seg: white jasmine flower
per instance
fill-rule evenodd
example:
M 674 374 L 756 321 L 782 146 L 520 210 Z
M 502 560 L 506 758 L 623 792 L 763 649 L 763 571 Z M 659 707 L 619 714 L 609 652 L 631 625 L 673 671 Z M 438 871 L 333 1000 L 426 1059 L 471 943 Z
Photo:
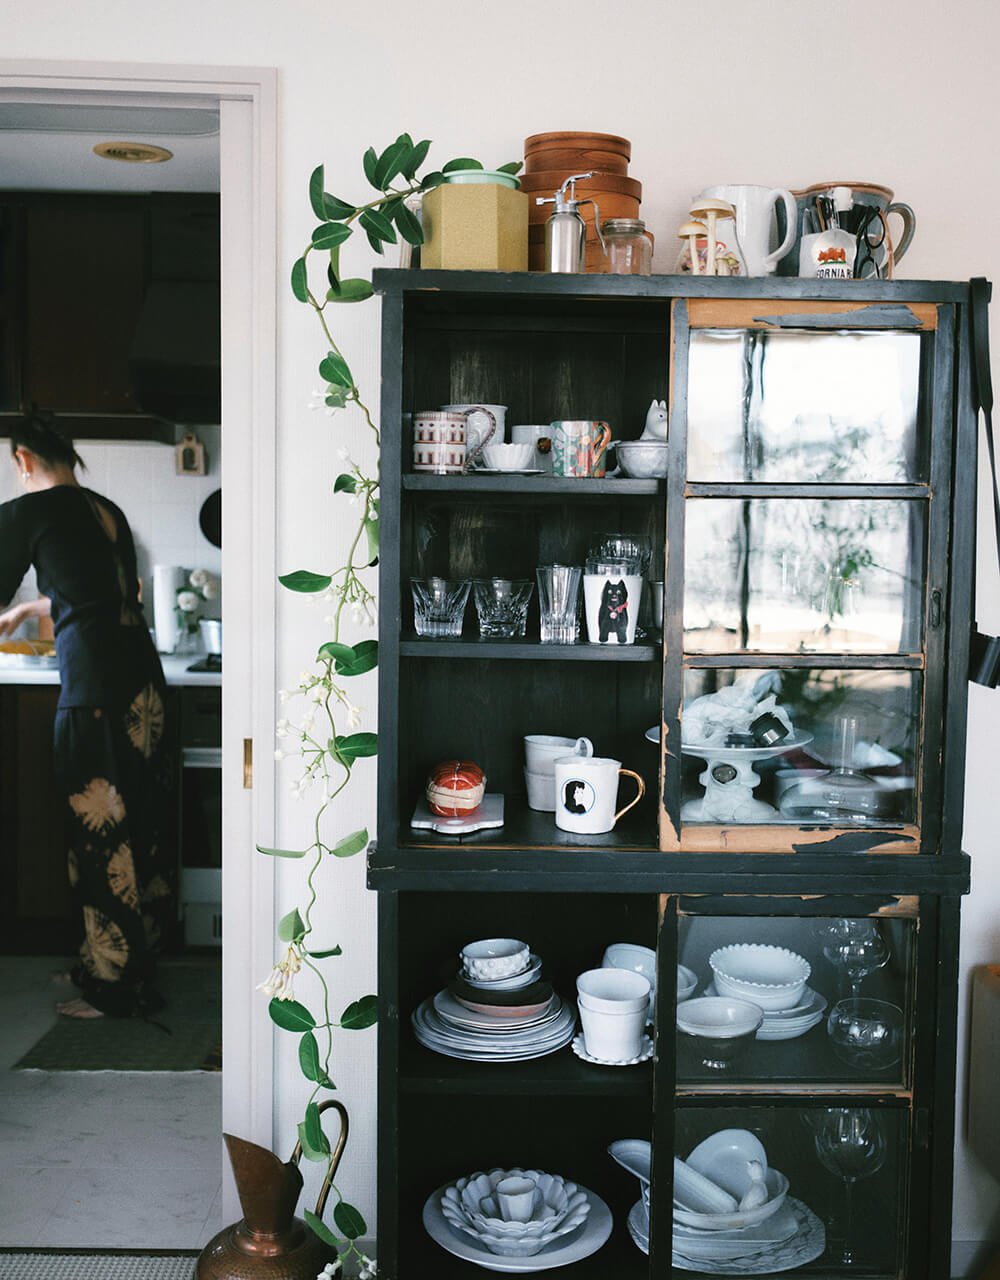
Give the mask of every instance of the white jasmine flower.
M 203 596 L 206 600 L 219 598 L 221 591 L 220 584 L 214 578 L 209 578 L 202 587 L 202 592 Z
M 326 1264 L 321 1272 L 317 1274 L 316 1280 L 328 1280 L 329 1277 L 333 1277 L 341 1270 L 342 1264 L 342 1259 L 338 1256 L 334 1261 Z
M 285 758 L 286 754 L 283 750 L 279 749 L 274 751 L 274 760 L 279 761 Z
M 326 698 L 326 692 L 322 685 L 317 685 L 312 695 L 314 701 L 318 704 L 324 703 Z
M 300 686 L 308 689 L 312 685 L 314 678 L 311 672 L 307 670 L 305 670 L 300 673 Z
M 205 569 L 197 569 L 192 571 L 189 577 L 189 582 L 191 586 L 196 588 L 203 587 L 210 581 L 211 575 Z
M 313 390 L 310 394 L 310 398 L 307 407 L 310 410 L 318 410 L 325 407 L 326 394 L 324 390 Z
M 301 960 L 294 946 L 290 944 L 281 960 L 274 965 L 268 978 L 255 988 L 278 1000 L 294 1000 L 293 985 L 294 976 L 301 967 Z
M 351 461 L 349 452 L 346 448 L 342 447 L 337 450 L 337 455 L 342 461 L 349 462 Z
M 312 731 L 315 720 L 314 712 L 310 710 L 303 720 L 302 729 L 307 733 Z
M 178 608 L 184 612 L 193 612 L 198 609 L 200 602 L 200 598 L 194 591 L 182 590 L 177 593 L 176 603 Z
M 278 721 L 276 727 L 276 732 L 278 737 L 284 737 L 288 736 L 290 727 L 290 722 L 286 719 L 283 718 Z
M 272 969 L 267 979 L 260 984 L 257 984 L 256 989 L 264 992 L 268 997 L 272 997 L 278 989 L 281 983 L 282 977 L 282 973 L 280 967 L 276 964 Z
M 360 727 L 362 720 L 363 707 L 357 706 L 347 703 L 348 714 L 347 719 L 347 727 L 350 729 L 356 729 Z
M 359 625 L 366 620 L 366 615 L 363 608 L 360 604 L 356 603 L 351 606 L 351 616 L 352 620 L 355 624 Z
M 377 1274 L 377 1263 L 362 1253 L 360 1259 L 361 1266 L 359 1272 L 359 1280 L 374 1280 Z
M 288 702 L 292 695 L 287 689 L 279 689 L 278 692 L 279 702 L 283 705 Z

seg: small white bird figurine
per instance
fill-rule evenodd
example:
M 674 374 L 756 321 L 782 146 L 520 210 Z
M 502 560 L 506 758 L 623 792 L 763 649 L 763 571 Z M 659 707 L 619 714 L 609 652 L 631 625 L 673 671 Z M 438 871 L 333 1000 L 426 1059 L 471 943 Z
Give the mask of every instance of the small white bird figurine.
M 769 1193 L 766 1185 L 763 1164 L 758 1160 L 748 1160 L 748 1168 L 751 1184 L 739 1203 L 739 1210 L 746 1211 L 761 1206 L 769 1200 Z
M 654 399 L 651 403 L 646 415 L 645 426 L 640 439 L 666 441 L 668 433 L 668 419 L 666 401 L 659 401 Z

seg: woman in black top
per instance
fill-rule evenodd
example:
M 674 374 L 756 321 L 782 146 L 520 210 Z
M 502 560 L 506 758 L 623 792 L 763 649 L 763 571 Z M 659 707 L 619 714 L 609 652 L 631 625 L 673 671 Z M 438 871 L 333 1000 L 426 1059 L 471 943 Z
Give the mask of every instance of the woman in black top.
M 68 802 L 70 882 L 83 913 L 84 940 L 70 976 L 82 995 L 57 1005 L 59 1012 L 76 1017 L 149 1015 L 164 1003 L 153 985 L 154 952 L 172 919 L 176 874 L 165 839 L 170 770 L 165 741 L 165 685 L 160 662 L 147 630 L 139 601 L 134 543 L 126 519 L 116 505 L 78 484 L 74 469 L 80 460 L 70 441 L 37 417 L 14 428 L 10 450 L 26 495 L 0 505 L 0 602 L 10 600 L 30 566 L 34 566 L 41 598 L 0 612 L 0 639 L 29 617 L 51 614 L 61 683 L 54 733 L 55 768 Z

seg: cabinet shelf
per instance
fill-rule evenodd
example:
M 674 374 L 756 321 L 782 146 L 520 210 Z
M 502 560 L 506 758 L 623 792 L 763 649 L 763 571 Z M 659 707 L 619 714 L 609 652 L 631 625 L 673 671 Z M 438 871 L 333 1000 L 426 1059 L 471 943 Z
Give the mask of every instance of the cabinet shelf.
M 541 495 L 554 495 L 584 499 L 619 497 L 646 497 L 665 494 L 667 481 L 610 477 L 603 479 L 506 474 L 482 474 L 474 471 L 465 475 L 447 476 L 414 473 L 402 475 L 402 488 L 407 491 L 459 497 L 473 493 L 478 495 L 495 494 L 531 502 Z
M 454 638 L 418 637 L 412 634 L 401 639 L 399 647 L 400 656 L 434 659 L 444 658 L 493 659 L 531 661 L 564 661 L 640 663 L 657 661 L 661 656 L 660 647 L 649 644 L 618 645 L 614 644 L 545 644 L 514 640 L 487 640 L 472 636 Z
M 400 1059 L 399 1085 L 402 1092 L 434 1094 L 564 1096 L 568 1095 L 621 1097 L 626 1096 L 651 1097 L 652 1065 L 648 1062 L 627 1068 L 599 1067 L 580 1061 L 569 1047 L 543 1057 L 517 1063 L 468 1062 L 441 1055 L 412 1042 L 412 1037 Z

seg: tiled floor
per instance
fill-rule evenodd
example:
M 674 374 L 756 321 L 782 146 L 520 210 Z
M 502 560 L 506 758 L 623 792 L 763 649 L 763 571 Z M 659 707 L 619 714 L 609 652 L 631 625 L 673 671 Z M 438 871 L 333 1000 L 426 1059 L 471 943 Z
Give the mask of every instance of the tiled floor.
M 0 1168 L 0 1247 L 69 1247 L 175 1249 L 201 1248 L 221 1227 L 221 1073 L 153 1073 L 13 1071 L 11 1067 L 53 1022 L 55 1001 L 65 994 L 51 983 L 50 972 L 66 962 L 42 957 L 0 957 Z

